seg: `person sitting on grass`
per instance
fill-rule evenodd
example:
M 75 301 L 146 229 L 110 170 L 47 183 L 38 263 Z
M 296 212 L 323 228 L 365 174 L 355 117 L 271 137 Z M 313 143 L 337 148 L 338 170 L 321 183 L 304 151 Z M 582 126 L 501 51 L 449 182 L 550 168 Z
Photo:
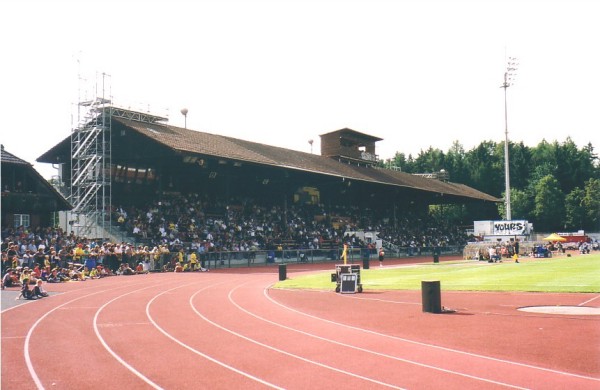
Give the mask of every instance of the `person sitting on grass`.
M 29 280 L 28 278 L 24 278 L 22 282 L 24 282 L 23 283 L 20 294 L 17 296 L 16 300 L 20 299 L 22 297 L 27 300 L 34 300 L 38 298 L 34 295 L 33 289 L 32 291 L 29 286 Z
M 33 294 L 38 298 L 48 297 L 49 295 L 45 290 L 43 287 L 43 282 L 40 278 L 40 280 L 38 280 L 36 285 L 33 290 Z

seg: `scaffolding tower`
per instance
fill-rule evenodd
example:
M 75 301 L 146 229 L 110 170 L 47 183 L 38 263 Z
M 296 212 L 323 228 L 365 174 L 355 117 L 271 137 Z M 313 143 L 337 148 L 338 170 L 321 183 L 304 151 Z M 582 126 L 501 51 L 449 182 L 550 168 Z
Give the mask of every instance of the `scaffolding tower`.
M 69 200 L 73 206 L 71 217 L 67 217 L 68 222 L 71 226 L 71 230 L 78 236 L 92 238 L 110 239 L 118 229 L 113 226 L 112 215 L 112 129 L 112 118 L 121 118 L 150 124 L 168 122 L 168 116 L 160 116 L 138 110 L 126 109 L 114 105 L 110 93 L 105 97 L 106 90 L 110 91 L 110 84 L 106 81 L 111 77 L 103 72 L 102 77 L 101 91 L 96 81 L 95 97 L 78 103 L 78 121 L 71 134 L 71 167 Z
M 71 185 L 70 202 L 74 206 L 72 212 L 75 217 L 71 222 L 74 233 L 80 236 L 99 238 L 104 238 L 105 232 L 109 232 L 112 225 L 111 217 L 112 203 L 111 176 L 110 170 L 112 157 L 111 146 L 111 110 L 105 108 L 110 105 L 111 100 L 104 97 L 104 74 L 103 77 L 102 97 L 96 97 L 90 100 L 79 102 L 78 111 L 78 124 L 71 132 Z

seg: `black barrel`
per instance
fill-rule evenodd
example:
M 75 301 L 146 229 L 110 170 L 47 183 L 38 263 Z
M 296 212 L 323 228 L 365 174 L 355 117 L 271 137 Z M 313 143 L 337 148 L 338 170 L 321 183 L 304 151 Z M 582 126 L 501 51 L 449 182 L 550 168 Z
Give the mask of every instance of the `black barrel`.
M 440 281 L 421 281 L 422 295 L 422 308 L 423 312 L 436 313 L 442 313 Z
M 433 262 L 435 263 L 439 263 L 440 249 L 437 245 L 433 250 Z
M 286 280 L 287 274 L 287 269 L 286 264 L 280 264 L 279 267 L 279 281 L 283 281 Z

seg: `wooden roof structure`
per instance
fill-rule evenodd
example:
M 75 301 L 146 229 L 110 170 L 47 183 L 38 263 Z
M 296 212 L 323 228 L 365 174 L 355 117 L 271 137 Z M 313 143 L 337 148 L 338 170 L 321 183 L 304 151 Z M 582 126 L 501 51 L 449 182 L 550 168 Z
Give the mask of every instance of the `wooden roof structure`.
M 369 165 L 351 164 L 334 158 L 277 147 L 245 140 L 178 127 L 162 123 L 151 123 L 116 117 L 112 117 L 112 127 L 114 134 L 124 134 L 131 133 L 151 143 L 153 147 L 167 148 L 177 155 L 204 158 L 209 157 L 230 160 L 234 162 L 306 172 L 315 175 L 337 177 L 342 179 L 409 189 L 469 200 L 500 202 L 500 199 L 465 185 L 416 176 L 411 174 Z M 55 163 L 66 163 L 70 155 L 70 137 L 67 137 L 38 158 L 38 162 Z M 361 133 L 348 129 L 341 129 L 356 135 Z M 374 141 L 381 140 L 376 137 L 368 136 Z M 113 141 L 119 135 L 113 135 Z

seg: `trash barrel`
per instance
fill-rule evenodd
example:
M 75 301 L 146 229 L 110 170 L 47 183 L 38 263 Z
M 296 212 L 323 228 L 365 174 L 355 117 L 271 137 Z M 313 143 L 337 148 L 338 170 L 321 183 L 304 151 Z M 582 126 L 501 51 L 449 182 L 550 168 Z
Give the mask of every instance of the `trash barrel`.
M 438 254 L 434 254 L 433 257 L 433 262 L 435 263 L 439 263 L 439 256 Z
M 368 249 L 364 249 L 363 252 L 363 269 L 369 269 L 370 267 L 370 254 Z
M 422 311 L 432 313 L 442 313 L 441 298 L 440 281 L 421 281 L 422 295 Z
M 286 280 L 287 275 L 286 277 L 287 271 L 286 264 L 280 264 L 279 267 L 279 281 L 283 281 Z

